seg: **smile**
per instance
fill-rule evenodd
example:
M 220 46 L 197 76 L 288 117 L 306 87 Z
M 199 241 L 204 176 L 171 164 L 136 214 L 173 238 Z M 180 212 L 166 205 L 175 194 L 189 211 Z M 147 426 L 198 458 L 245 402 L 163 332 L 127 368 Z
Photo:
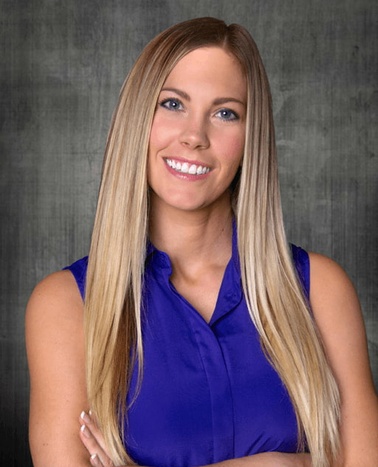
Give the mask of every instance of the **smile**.
M 211 168 L 200 165 L 192 164 L 185 162 L 182 163 L 178 161 L 175 161 L 171 159 L 165 159 L 165 161 L 169 167 L 179 173 L 194 175 L 201 175 L 209 173 Z

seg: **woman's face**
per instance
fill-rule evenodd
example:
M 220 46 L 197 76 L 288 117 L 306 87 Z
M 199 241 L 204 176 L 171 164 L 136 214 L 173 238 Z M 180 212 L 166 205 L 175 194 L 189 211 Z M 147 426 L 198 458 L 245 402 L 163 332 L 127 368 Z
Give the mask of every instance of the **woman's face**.
M 241 163 L 244 148 L 247 92 L 246 80 L 239 63 L 232 55 L 217 47 L 205 47 L 192 51 L 180 60 L 169 75 L 161 90 L 151 130 L 148 161 L 148 181 L 152 191 L 152 206 L 157 209 L 167 208 L 188 211 L 200 210 L 211 207 L 224 206 L 225 199 L 229 200 L 228 189 Z

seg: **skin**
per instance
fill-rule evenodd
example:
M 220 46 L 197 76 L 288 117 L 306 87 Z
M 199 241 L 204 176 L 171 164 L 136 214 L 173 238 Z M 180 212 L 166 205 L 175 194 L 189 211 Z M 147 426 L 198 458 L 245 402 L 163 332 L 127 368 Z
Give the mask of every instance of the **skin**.
M 159 97 L 151 132 L 148 168 L 148 180 L 152 190 L 151 197 L 150 237 L 155 246 L 169 254 L 173 265 L 171 280 L 179 292 L 193 304 L 208 322 L 213 311 L 225 267 L 231 255 L 231 212 L 229 187 L 240 165 L 244 148 L 246 104 L 246 82 L 240 66 L 233 57 L 219 48 L 201 48 L 190 53 L 181 60 L 172 71 L 163 86 Z M 165 161 L 167 159 L 208 168 L 209 172 L 203 176 L 192 176 L 171 170 Z
M 156 246 L 170 255 L 173 271 L 171 279 L 178 291 L 193 304 L 206 320 L 210 320 L 226 265 L 231 255 L 231 209 L 228 188 L 241 162 L 245 130 L 245 110 L 246 88 L 244 77 L 237 62 L 220 48 L 204 48 L 190 53 L 180 61 L 169 76 L 160 95 L 151 133 L 148 173 L 151 190 L 151 208 L 150 237 Z M 97 426 L 94 417 L 89 415 L 85 387 L 84 341 L 83 334 L 83 304 L 71 272 L 61 271 L 46 278 L 37 286 L 30 299 L 26 315 L 26 337 L 31 381 L 30 442 L 34 465 L 38 467 L 74 465 L 78 467 L 91 466 L 109 467 L 113 465 L 108 457 L 102 435 Z M 354 288 L 344 272 L 337 264 L 321 255 L 311 254 L 311 304 L 325 347 L 326 352 L 340 388 L 342 401 L 341 416 L 342 458 L 334 467 L 373 467 L 378 465 L 378 407 L 369 366 L 365 332 L 359 304 Z M 311 466 L 310 454 L 263 453 L 258 455 L 222 462 L 215 465 L 227 467 L 241 466 L 280 467 Z M 167 157 L 184 163 L 188 161 L 211 169 L 206 176 L 192 177 L 174 172 L 166 163 Z
M 153 191 L 154 212 L 170 210 L 173 216 L 185 214 L 215 207 L 222 203 L 242 159 L 245 135 L 246 99 L 246 82 L 239 64 L 233 57 L 219 48 L 201 48 L 190 53 L 181 60 L 171 72 L 163 86 L 159 96 L 151 131 L 148 166 L 148 176 L 149 184 Z M 184 164 L 185 162 L 208 168 L 210 172 L 201 176 L 167 170 L 166 159 L 172 159 Z

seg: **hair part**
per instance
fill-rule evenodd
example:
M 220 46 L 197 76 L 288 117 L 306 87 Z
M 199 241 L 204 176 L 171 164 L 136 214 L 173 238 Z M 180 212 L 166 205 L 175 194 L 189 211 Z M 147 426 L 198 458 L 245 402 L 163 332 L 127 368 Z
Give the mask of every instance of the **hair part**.
M 85 325 L 88 397 L 90 405 L 97 417 L 115 465 L 132 461 L 125 450 L 122 439 L 127 410 L 126 399 L 134 366 L 138 365 L 139 385 L 143 374 L 142 311 L 142 297 L 144 266 L 148 233 L 149 208 L 148 204 L 147 161 L 150 132 L 159 93 L 168 75 L 181 58 L 191 51 L 201 47 L 222 47 L 238 59 L 247 78 L 248 96 L 245 149 L 240 178 L 233 192 L 233 205 L 238 227 L 238 240 L 243 287 L 251 317 L 259 332 L 263 348 L 282 379 L 289 393 L 296 412 L 300 438 L 306 440 L 310 450 L 314 467 L 325 467 L 331 464 L 337 453 L 339 440 L 338 430 L 339 400 L 338 392 L 307 303 L 295 272 L 285 236 L 280 198 L 270 91 L 264 67 L 256 45 L 246 29 L 236 24 L 227 25 L 222 21 L 212 18 L 197 18 L 173 26 L 162 32 L 146 46 L 130 72 L 123 86 L 107 140 L 102 177 L 89 257 L 85 304 Z

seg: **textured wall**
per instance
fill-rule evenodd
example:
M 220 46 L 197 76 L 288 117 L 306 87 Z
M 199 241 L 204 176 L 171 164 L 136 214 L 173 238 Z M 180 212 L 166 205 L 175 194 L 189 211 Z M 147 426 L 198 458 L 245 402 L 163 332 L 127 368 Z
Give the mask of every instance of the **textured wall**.
M 377 113 L 378 109 L 377 64 L 377 35 L 378 3 L 374 0 L 290 0 L 285 2 L 277 0 L 114 0 L 110 1 L 0 0 L 0 129 L 0 210 L 1 220 L 0 233 L 1 277 L 0 346 L 1 376 L 0 389 L 0 465 L 27 467 L 30 463 L 27 442 L 28 379 L 24 343 L 24 308 L 34 284 L 47 274 L 87 253 L 105 139 L 113 107 L 125 74 L 145 43 L 160 31 L 173 23 L 196 16 L 212 15 L 245 25 L 257 41 L 271 80 L 274 102 L 285 214 L 290 240 L 307 248 L 330 255 L 343 265 L 352 277 L 360 293 L 366 321 L 373 371 L 378 382 L 378 290 L 375 284 L 378 273 L 378 202 Z

